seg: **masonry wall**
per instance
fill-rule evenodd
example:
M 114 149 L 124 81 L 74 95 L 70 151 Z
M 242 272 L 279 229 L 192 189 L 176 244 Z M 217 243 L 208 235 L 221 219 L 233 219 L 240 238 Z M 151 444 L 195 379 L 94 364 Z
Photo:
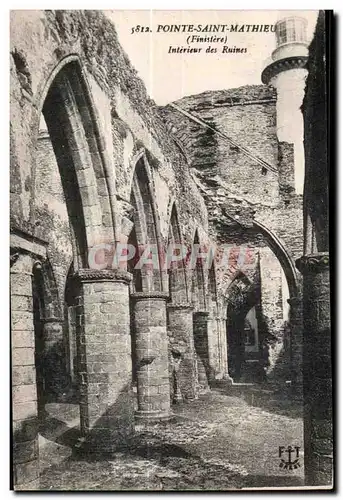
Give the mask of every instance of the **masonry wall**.
M 34 185 L 36 202 L 35 206 L 34 221 L 37 231 L 45 240 L 49 242 L 48 257 L 51 264 L 58 291 L 58 299 L 63 310 L 66 279 L 70 267 L 73 261 L 73 251 L 67 210 L 59 172 L 54 153 L 47 131 L 42 131 L 37 142 L 37 165 Z
M 285 322 L 286 310 L 285 299 L 289 298 L 289 293 L 282 280 L 282 269 L 279 262 L 270 249 L 266 247 L 259 250 L 259 265 L 261 285 L 261 319 L 260 317 L 261 329 L 265 331 L 265 341 L 268 351 L 268 363 L 266 369 L 266 374 L 269 380 L 277 379 L 285 381 L 290 379 L 290 368 L 289 333 L 289 328 L 288 317 Z
M 301 255 L 303 243 L 302 220 L 302 196 L 295 194 L 294 177 L 294 152 L 292 146 L 278 141 L 276 126 L 276 91 L 271 87 L 256 85 L 218 91 L 208 92 L 183 98 L 160 109 L 161 115 L 170 131 L 179 142 L 189 160 L 194 177 L 205 200 L 209 213 L 209 233 L 218 246 L 233 246 L 227 265 L 217 265 L 216 272 L 219 301 L 224 307 L 222 314 L 226 315 L 225 304 L 225 291 L 240 268 L 254 283 L 257 260 L 259 260 L 262 316 L 265 320 L 266 334 L 269 338 L 269 358 L 268 377 L 272 380 L 285 380 L 290 378 L 290 334 L 288 321 L 284 321 L 289 290 L 282 291 L 281 265 L 269 247 L 270 243 L 258 228 L 260 223 L 284 246 L 292 262 Z M 296 279 L 301 282 L 300 275 L 296 273 Z
M 328 147 L 328 100 L 331 91 L 327 84 L 327 71 L 332 71 L 325 58 L 328 43 L 326 39 L 324 12 L 321 12 L 314 37 L 309 49 L 309 74 L 307 79 L 303 106 L 304 128 L 305 162 L 305 183 L 304 190 L 306 194 L 304 212 L 306 235 L 306 247 L 304 253 L 309 253 L 327 251 L 329 243 L 329 205 L 330 151 Z
M 180 142 L 189 159 L 194 174 L 209 209 L 210 227 L 217 236 L 223 231 L 233 239 L 235 230 L 232 225 L 236 222 L 249 225 L 254 219 L 261 222 L 281 239 L 293 258 L 300 256 L 303 241 L 301 216 L 302 210 L 302 197 L 294 194 L 293 152 L 282 143 L 278 142 L 276 132 L 276 92 L 270 87 L 255 85 L 220 91 L 206 92 L 195 96 L 185 97 L 174 104 L 209 125 L 211 130 L 183 115 L 179 110 L 169 106 L 160 109 L 161 116 L 171 131 Z M 293 183 L 293 189 L 286 188 Z M 231 231 L 226 230 L 229 225 Z
M 304 297 L 303 301 L 304 337 L 303 357 L 304 363 L 304 432 L 306 437 L 305 444 L 305 481 L 307 485 L 332 487 L 335 478 L 334 467 L 333 410 L 332 379 L 332 361 L 334 352 L 331 329 L 331 315 L 332 307 L 330 303 L 332 275 L 330 266 L 329 245 L 329 225 L 330 151 L 328 139 L 334 109 L 331 90 L 328 85 L 328 81 L 334 81 L 334 65 L 331 59 L 334 21 L 332 11 L 320 11 L 313 39 L 309 48 L 308 76 L 303 107 L 305 133 L 304 144 L 305 151 L 304 224 L 305 237 L 304 256 L 296 262 L 304 277 Z

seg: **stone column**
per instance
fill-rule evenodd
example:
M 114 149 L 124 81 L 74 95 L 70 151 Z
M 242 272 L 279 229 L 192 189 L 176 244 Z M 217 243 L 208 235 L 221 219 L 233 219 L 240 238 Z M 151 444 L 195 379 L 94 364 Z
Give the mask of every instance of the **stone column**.
M 42 320 L 43 326 L 44 352 L 44 359 L 43 366 L 44 374 L 45 390 L 47 397 L 47 401 L 51 400 L 56 401 L 62 396 L 67 387 L 68 383 L 66 369 L 66 352 L 63 328 L 64 324 L 64 320 L 59 318 L 47 318 Z
M 133 410 L 134 411 L 131 387 L 132 375 L 129 298 L 129 283 L 132 276 L 125 271 L 115 270 L 105 270 L 99 271 L 84 269 L 78 271 L 75 276 L 79 286 L 76 324 L 78 364 L 80 388 L 80 414 L 82 439 L 80 445 L 82 449 L 92 452 L 111 452 L 126 442 L 134 428 Z
M 303 393 L 303 322 L 302 309 L 303 303 L 301 297 L 292 297 L 287 301 L 290 305 L 290 328 L 291 362 L 291 375 L 292 391 L 295 396 L 302 397 Z
M 166 321 L 166 301 L 169 295 L 164 292 L 136 292 L 130 296 L 133 301 L 134 321 L 135 350 L 137 377 L 138 409 L 136 417 L 142 419 L 149 420 L 169 418 L 170 414 L 170 393 L 169 378 L 168 341 Z
M 209 390 L 210 369 L 209 362 L 208 328 L 208 319 L 209 313 L 205 311 L 198 311 L 193 313 L 194 335 L 194 341 L 197 358 L 198 377 L 198 381 L 202 391 L 206 391 Z
M 227 349 L 226 326 L 226 318 L 222 318 L 220 315 L 216 317 L 218 332 L 218 339 L 219 361 L 219 379 L 227 379 L 228 377 Z
M 332 408 L 332 394 L 331 337 L 329 255 L 325 252 L 316 254 L 304 256 L 297 261 L 297 266 L 303 275 L 303 307 L 304 329 L 303 366 L 304 400 L 305 474 L 306 485 L 311 486 L 332 485 L 333 461 Z
M 209 369 L 210 379 L 215 379 L 219 375 L 220 371 L 220 366 L 219 368 L 220 360 L 219 337 L 218 321 L 214 315 L 210 314 L 208 318 L 208 347 Z
M 12 398 L 13 440 L 13 478 L 15 490 L 33 490 L 38 488 L 39 465 L 38 456 L 38 421 L 35 354 L 35 346 L 33 312 L 32 283 L 32 269 L 33 261 L 29 255 L 17 255 L 17 261 L 12 263 L 10 278 L 11 292 L 11 324 L 12 370 Z
M 171 304 L 167 304 L 168 325 L 168 329 L 172 338 L 173 345 L 184 344 L 184 349 L 178 369 L 177 377 L 179 389 L 184 400 L 191 400 L 197 397 L 198 384 L 197 377 L 196 355 L 194 345 L 193 322 L 193 306 L 187 303 L 179 304 Z

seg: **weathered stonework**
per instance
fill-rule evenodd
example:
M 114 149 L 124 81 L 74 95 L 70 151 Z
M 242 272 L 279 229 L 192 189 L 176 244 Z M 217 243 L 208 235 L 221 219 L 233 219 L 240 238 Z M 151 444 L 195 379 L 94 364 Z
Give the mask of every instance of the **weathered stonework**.
M 124 272 L 79 270 L 75 277 L 79 284 L 80 292 L 77 311 L 77 343 L 79 366 L 80 388 L 80 407 L 81 429 L 84 447 L 93 451 L 110 452 L 126 442 L 133 430 L 133 400 L 131 390 L 131 347 L 129 313 L 129 284 L 132 276 Z
M 197 370 L 195 354 L 193 324 L 193 306 L 187 304 L 168 304 L 167 307 L 169 342 L 171 358 L 176 358 L 175 362 L 179 361 L 179 365 L 177 375 L 177 382 L 183 398 L 189 400 L 197 398 Z M 173 370 L 172 375 L 173 378 Z
M 332 411 L 332 372 L 331 359 L 332 355 L 331 336 L 330 291 L 329 258 L 328 252 L 304 256 L 297 263 L 304 276 L 304 296 L 303 300 L 304 316 L 304 344 L 303 348 L 304 396 L 304 425 L 307 438 L 305 453 L 306 480 L 309 485 L 328 485 L 332 484 L 333 458 Z
M 166 300 L 168 296 L 164 293 L 143 293 L 137 292 L 130 297 L 134 302 L 134 328 L 137 378 L 138 410 L 136 413 L 137 418 L 151 420 L 163 418 L 168 418 L 170 415 L 170 397 L 168 363 L 168 344 L 166 310 Z
M 12 406 L 13 428 L 13 463 L 14 481 L 20 490 L 23 484 L 26 489 L 36 489 L 39 472 L 38 451 L 38 418 L 35 360 L 35 347 L 32 296 L 32 272 L 33 260 L 30 255 L 21 255 L 11 269 L 11 316 L 12 348 Z
M 332 486 L 333 482 L 332 365 L 332 352 L 330 301 L 329 215 L 329 182 L 330 160 L 327 137 L 329 125 L 330 94 L 327 87 L 328 77 L 328 54 L 329 36 L 327 32 L 329 12 L 320 11 L 313 40 L 309 48 L 308 75 L 302 109 L 304 118 L 305 177 L 304 198 L 304 254 L 296 263 L 303 276 L 304 289 L 303 296 L 303 316 L 304 328 L 303 351 L 304 393 L 304 427 L 306 438 L 305 443 L 305 476 L 306 484 Z

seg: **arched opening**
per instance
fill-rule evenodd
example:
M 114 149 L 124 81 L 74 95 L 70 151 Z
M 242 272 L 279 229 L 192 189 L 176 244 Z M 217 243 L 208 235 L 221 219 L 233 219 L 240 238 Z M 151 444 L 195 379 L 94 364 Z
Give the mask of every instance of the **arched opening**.
M 169 294 L 170 300 L 167 307 L 167 326 L 169 334 L 168 339 L 169 369 L 170 391 L 171 401 L 176 402 L 186 399 L 193 399 L 195 392 L 195 356 L 193 335 L 192 309 L 188 301 L 188 293 L 186 275 L 184 249 L 182 245 L 182 240 L 175 203 L 172 207 L 169 226 L 166 260 L 168 276 Z
M 299 286 L 296 268 L 294 260 L 287 251 L 281 241 L 276 235 L 260 222 L 255 219 L 253 223 L 254 228 L 258 233 L 262 234 L 266 242 L 273 253 L 278 260 L 282 268 L 286 278 L 289 291 L 290 297 L 299 297 Z
M 208 280 L 208 284 L 209 294 L 208 292 L 209 300 L 209 312 L 214 316 L 216 316 L 218 312 L 217 293 L 217 288 L 214 265 L 213 261 L 209 269 Z
M 131 375 L 128 342 L 128 277 L 123 273 L 89 269 L 88 252 L 94 245 L 115 240 L 111 197 L 116 196 L 113 186 L 109 197 L 109 165 L 106 158 L 106 137 L 99 133 L 91 97 L 84 73 L 74 56 L 60 62 L 46 86 L 46 92 L 40 101 L 32 95 L 33 132 L 24 147 L 29 161 L 33 144 L 39 151 L 39 120 L 41 111 L 47 128 L 46 141 L 51 143 L 50 153 L 54 160 L 52 167 L 60 181 L 59 207 L 64 205 L 63 224 L 51 224 L 52 231 L 44 231 L 50 220 L 44 220 L 35 198 L 41 185 L 42 170 L 39 155 L 35 155 L 35 161 L 32 167 L 32 198 L 30 202 L 30 222 L 34 228 L 29 236 L 20 238 L 21 262 L 12 273 L 18 290 L 10 293 L 20 296 L 20 282 L 26 283 L 27 305 L 16 305 L 18 317 L 25 315 L 25 349 L 23 357 L 12 354 L 22 380 L 17 378 L 14 387 L 21 385 L 31 388 L 29 404 L 26 391 L 20 391 L 19 397 L 13 400 L 13 420 L 16 425 L 22 418 L 17 411 L 27 406 L 33 425 L 19 422 L 25 432 L 14 444 L 15 475 L 21 467 L 22 477 L 34 465 L 36 474 L 38 439 L 35 376 L 31 369 L 36 351 L 36 363 L 39 415 L 44 415 L 48 403 L 58 401 L 54 422 L 55 427 L 46 439 L 56 441 L 59 424 L 65 416 L 69 421 L 80 414 L 80 426 L 76 430 L 90 450 L 115 447 L 132 429 L 130 387 Z M 79 400 L 80 412 L 64 414 L 65 405 L 60 402 L 60 395 L 64 396 L 69 376 L 80 370 L 80 396 Z M 63 310 L 64 298 L 68 308 L 77 308 L 77 361 L 73 352 L 68 356 L 64 325 L 68 313 Z M 79 288 L 77 297 L 72 293 L 71 276 L 64 283 L 72 257 Z M 53 286 L 43 258 L 50 255 L 58 287 Z M 70 235 L 65 229 L 69 223 L 71 244 L 67 252 L 58 237 L 63 233 L 63 243 Z M 33 296 L 36 343 L 32 337 L 31 292 Z M 32 260 L 38 258 L 43 260 L 33 271 L 33 282 L 31 283 Z M 99 386 L 100 380 L 102 385 L 95 398 L 89 398 L 90 391 Z M 50 300 L 56 287 L 58 291 L 58 307 Z M 51 212 L 60 214 L 51 199 Z M 114 321 L 120 313 L 122 320 L 119 327 Z M 96 328 L 100 332 L 94 343 Z M 19 434 L 13 427 L 14 438 Z M 46 441 L 42 440 L 41 453 Z M 102 298 L 106 292 L 106 305 Z
M 228 344 L 228 357 L 229 371 L 237 374 L 235 378 L 243 376 L 240 372 L 240 367 L 245 369 L 245 374 L 243 378 L 247 375 L 247 367 L 258 368 L 258 362 L 251 359 L 248 364 L 238 362 L 236 368 L 234 359 L 254 357 L 252 346 L 249 354 L 243 345 L 243 336 L 237 336 L 236 340 L 230 338 L 233 330 L 243 331 L 246 321 L 246 330 L 257 331 L 260 347 L 261 364 L 264 368 L 265 374 L 268 381 L 282 384 L 294 379 L 293 372 L 299 371 L 296 365 L 301 357 L 301 339 L 299 309 L 293 306 L 301 296 L 301 292 L 298 275 L 293 258 L 286 249 L 279 237 L 258 221 L 254 220 L 251 228 L 246 229 L 241 228 L 240 239 L 233 242 L 239 250 L 236 255 L 230 251 L 230 262 L 234 261 L 224 276 L 220 289 L 223 316 L 226 316 L 227 335 L 228 343 L 235 344 L 231 349 L 231 355 Z M 226 296 L 230 294 L 226 284 L 226 277 L 232 285 L 237 271 L 242 271 L 247 280 L 259 285 L 258 300 L 248 308 L 249 303 L 239 314 L 236 307 L 228 303 Z M 257 329 L 251 325 L 251 317 L 245 318 L 252 306 L 256 309 L 250 313 L 256 315 Z M 223 234 L 222 242 L 230 243 L 230 234 Z M 255 377 L 256 381 L 264 378 L 260 369 L 261 378 L 256 372 Z M 236 344 L 241 342 L 240 348 Z M 244 293 L 248 296 L 247 289 Z M 234 286 L 230 293 L 234 291 Z
M 102 216 L 111 208 L 108 185 L 108 177 L 105 171 L 104 148 L 97 125 L 94 108 L 87 84 L 78 61 L 71 61 L 61 68 L 51 83 L 42 106 L 42 111 L 59 170 L 70 226 L 73 248 L 75 270 L 88 267 L 88 249 L 105 237 L 107 241 L 114 239 L 114 230 L 112 222 Z
M 67 210 L 73 254 L 73 264 L 69 271 L 62 304 L 65 300 L 66 306 L 64 311 L 60 311 L 47 321 L 46 329 L 62 328 L 63 345 L 60 349 L 60 355 L 64 359 L 54 358 L 56 366 L 45 367 L 53 373 L 57 367 L 62 362 L 68 382 L 76 383 L 76 350 L 74 341 L 68 342 L 71 338 L 75 339 L 75 326 L 76 322 L 75 311 L 75 290 L 71 273 L 78 269 L 88 267 L 88 250 L 100 235 L 100 228 L 102 220 L 102 209 L 97 190 L 98 181 L 104 174 L 98 144 L 99 134 L 92 113 L 92 102 L 78 61 L 71 61 L 63 66 L 55 75 L 46 93 L 42 108 L 40 127 L 44 126 L 44 133 L 51 144 L 54 155 L 51 161 L 56 161 L 62 187 L 62 198 Z M 42 271 L 37 269 L 34 274 L 36 310 L 41 302 L 42 282 L 40 276 Z M 61 327 L 56 327 L 53 320 L 61 322 Z M 40 168 L 42 164 L 37 162 L 36 169 Z M 60 261 L 62 268 L 63 258 L 61 254 Z M 49 305 L 45 303 L 44 307 L 46 311 Z M 46 289 L 42 295 L 46 297 Z M 40 146 L 38 142 L 37 152 Z
M 170 389 L 168 367 L 168 347 L 166 305 L 168 294 L 166 290 L 166 271 L 162 263 L 162 253 L 161 236 L 149 165 L 144 154 L 137 161 L 133 177 L 131 195 L 131 204 L 133 208 L 132 219 L 133 225 L 128 240 L 136 248 L 136 258 L 128 262 L 128 271 L 133 273 L 133 285 L 130 296 L 130 304 L 132 351 L 132 360 L 133 386 L 137 385 L 137 410 L 136 417 L 141 418 L 164 418 L 169 417 L 170 405 Z
M 160 260 L 160 246 L 159 223 L 150 180 L 150 168 L 144 155 L 142 155 L 137 161 L 133 175 L 130 202 L 133 209 L 131 216 L 133 224 L 128 239 L 128 243 L 134 250 L 134 256 L 128 261 L 127 270 L 133 275 L 132 286 L 132 293 L 161 292 L 163 287 L 162 272 Z M 130 314 L 131 336 L 132 368 L 132 381 L 134 388 L 137 384 L 137 374 L 138 366 L 136 330 L 135 326 L 134 299 L 130 295 Z
M 168 243 L 168 255 L 170 255 L 170 261 L 168 264 L 169 291 L 171 303 L 175 304 L 180 303 L 186 303 L 188 298 L 187 282 L 186 277 L 185 262 L 184 257 L 174 261 L 171 258 L 172 254 L 177 259 L 180 255 L 182 257 L 181 249 L 182 241 L 175 204 L 173 204 L 169 226 Z
M 261 381 L 263 376 L 263 355 L 262 348 L 263 342 L 259 326 L 260 320 L 259 314 L 260 306 L 260 287 L 258 282 L 251 282 L 244 273 L 240 272 L 229 286 L 226 293 L 227 305 L 227 337 L 228 359 L 229 374 L 235 382 L 252 382 Z
M 158 218 L 150 181 L 149 166 L 144 155 L 137 162 L 133 177 L 130 202 L 134 208 L 133 213 L 133 226 L 129 236 L 128 241 L 136 250 L 135 257 L 128 262 L 128 271 L 133 274 L 133 287 L 135 292 L 156 291 L 163 291 L 162 269 L 160 257 L 161 243 Z
M 42 262 L 37 262 L 34 266 L 32 279 L 33 301 L 34 332 L 35 334 L 35 356 L 38 412 L 41 422 L 43 422 L 46 415 L 46 410 L 45 405 L 48 403 L 54 403 L 62 401 L 64 396 L 68 389 L 68 373 L 66 361 L 66 348 L 64 334 L 63 322 L 56 284 L 54 280 L 52 269 L 48 261 Z
M 80 396 L 79 388 L 80 380 L 79 375 L 80 361 L 86 350 L 85 335 L 76 350 L 76 329 L 79 328 L 78 339 L 84 334 L 84 327 L 78 316 L 84 315 L 84 304 L 79 299 L 80 293 L 73 278 L 74 273 L 88 268 L 88 250 L 103 241 L 112 241 L 114 237 L 114 228 L 108 212 L 111 208 L 106 170 L 105 149 L 97 123 L 94 107 L 84 73 L 78 61 L 73 58 L 67 58 L 54 73 L 48 83 L 41 107 L 40 125 L 45 125 L 44 138 L 49 144 L 49 156 L 42 166 L 42 158 L 41 143 L 36 141 L 37 157 L 35 171 L 46 167 L 58 172 L 60 187 L 56 185 L 56 196 L 52 201 L 58 215 L 51 225 L 51 230 L 46 231 L 49 249 L 54 258 L 54 264 L 58 269 L 59 310 L 51 308 L 44 262 L 34 270 L 33 288 L 36 341 L 36 363 L 39 410 L 42 415 L 47 402 L 59 402 L 58 414 L 67 418 L 68 403 L 76 403 L 73 412 L 74 416 L 78 414 L 78 404 L 88 409 L 91 404 L 85 396 Z M 62 242 L 69 238 L 72 249 L 58 248 L 59 230 L 63 235 Z M 82 435 L 86 433 L 87 417 L 85 411 L 80 411 Z M 35 217 L 38 222 L 42 213 L 35 207 Z M 87 371 L 87 362 L 83 362 L 83 371 Z M 68 275 L 64 284 L 61 277 Z M 65 222 L 69 227 L 70 231 L 66 231 Z M 69 269 L 71 257 L 74 262 Z
M 206 305 L 205 284 L 204 276 L 203 261 L 199 257 L 194 264 L 192 275 L 192 303 L 195 311 L 207 311 Z M 194 249 L 198 248 L 200 252 L 201 249 L 199 237 L 198 230 L 196 230 L 194 237 L 193 243 Z

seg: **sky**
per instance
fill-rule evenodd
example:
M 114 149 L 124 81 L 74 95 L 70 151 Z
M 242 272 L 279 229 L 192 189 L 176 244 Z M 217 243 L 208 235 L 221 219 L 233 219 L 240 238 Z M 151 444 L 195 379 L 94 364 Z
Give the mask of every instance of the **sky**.
M 312 38 L 318 11 L 313 11 L 229 10 L 186 10 L 182 11 L 132 10 L 106 10 L 106 14 L 115 24 L 120 42 L 146 86 L 149 95 L 161 106 L 185 96 L 199 93 L 208 90 L 228 89 L 250 84 L 261 84 L 261 73 L 275 46 L 275 34 L 271 32 L 264 32 L 193 33 L 202 37 L 211 36 L 227 36 L 226 43 L 187 43 L 188 33 L 158 31 L 158 25 L 200 24 L 205 25 L 213 24 L 240 25 L 273 25 L 278 19 L 296 14 L 307 19 L 308 25 L 307 31 L 309 42 Z M 201 53 L 167 53 L 170 47 L 202 47 Z M 246 53 L 222 53 L 223 44 L 229 47 L 246 48 Z M 132 33 L 132 28 L 138 25 L 149 28 L 152 32 Z M 206 53 L 207 46 L 217 47 L 217 53 Z

